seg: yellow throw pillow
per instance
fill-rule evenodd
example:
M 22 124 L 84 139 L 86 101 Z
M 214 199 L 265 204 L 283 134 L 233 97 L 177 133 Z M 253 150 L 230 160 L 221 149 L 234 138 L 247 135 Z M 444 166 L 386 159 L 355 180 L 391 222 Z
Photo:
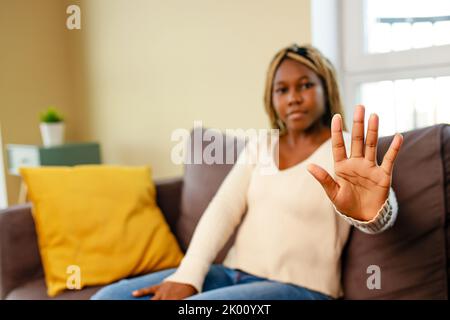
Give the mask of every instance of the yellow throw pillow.
M 50 167 L 22 168 L 20 172 L 28 189 L 28 196 L 33 204 L 33 214 L 36 226 L 39 246 L 49 296 L 54 296 L 66 289 L 78 289 L 91 285 L 104 285 L 123 278 L 178 266 L 183 256 L 182 252 L 176 240 L 156 203 L 156 190 L 151 178 L 151 169 L 147 167 L 131 167 L 96 165 L 83 165 L 72 167 Z

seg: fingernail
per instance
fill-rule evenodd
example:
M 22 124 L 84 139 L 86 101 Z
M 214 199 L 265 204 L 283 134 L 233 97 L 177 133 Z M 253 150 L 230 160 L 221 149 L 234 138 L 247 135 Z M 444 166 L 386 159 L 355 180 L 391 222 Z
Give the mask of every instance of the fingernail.
M 334 120 L 333 123 L 333 130 L 341 130 L 340 114 L 335 114 L 335 116 L 337 120 Z
M 375 119 L 378 124 L 379 118 L 378 120 L 378 115 L 376 113 L 372 113 L 370 117 L 371 119 Z

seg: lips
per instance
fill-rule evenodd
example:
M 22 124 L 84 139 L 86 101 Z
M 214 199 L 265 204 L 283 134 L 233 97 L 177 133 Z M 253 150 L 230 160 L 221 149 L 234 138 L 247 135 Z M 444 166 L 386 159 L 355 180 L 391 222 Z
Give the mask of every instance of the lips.
M 301 119 L 305 117 L 307 113 L 308 112 L 300 111 L 293 111 L 295 112 L 290 112 L 287 116 L 288 118 L 292 120 Z

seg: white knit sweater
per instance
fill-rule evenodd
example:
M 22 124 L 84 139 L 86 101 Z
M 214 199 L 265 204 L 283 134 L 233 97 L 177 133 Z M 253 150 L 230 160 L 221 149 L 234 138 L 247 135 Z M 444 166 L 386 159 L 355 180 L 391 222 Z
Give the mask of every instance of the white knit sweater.
M 207 208 L 199 222 L 185 256 L 176 272 L 164 280 L 191 284 L 201 293 L 204 279 L 212 262 L 242 220 L 236 240 L 225 259 L 223 264 L 228 267 L 239 269 L 254 275 L 315 290 L 336 298 L 342 295 L 341 280 L 341 252 L 348 238 L 351 224 L 367 233 L 380 233 L 394 224 L 398 210 L 395 195 L 391 187 L 388 199 L 375 218 L 368 222 L 357 221 L 338 212 L 326 195 L 322 187 L 305 168 L 310 162 L 320 165 L 334 177 L 331 138 L 325 142 L 308 158 L 295 166 L 279 171 L 273 158 L 269 156 L 275 169 L 274 175 L 261 170 L 262 164 L 241 160 L 250 153 L 242 152 L 239 161 L 230 172 Z M 344 140 L 349 154 L 351 143 L 351 135 L 344 131 Z M 254 143 L 249 141 L 247 149 Z

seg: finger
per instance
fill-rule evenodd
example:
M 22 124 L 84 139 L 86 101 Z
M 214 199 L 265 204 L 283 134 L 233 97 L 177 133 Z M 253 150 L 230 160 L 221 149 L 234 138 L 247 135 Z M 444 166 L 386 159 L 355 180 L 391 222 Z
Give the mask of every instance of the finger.
M 156 292 L 154 296 L 151 298 L 149 299 L 152 300 L 162 300 L 162 295 L 158 292 Z
M 379 118 L 376 114 L 372 114 L 369 119 L 365 146 L 365 158 L 370 161 L 375 163 L 376 165 L 376 154 L 378 139 Z
M 132 295 L 136 297 L 146 296 L 147 295 L 154 294 L 160 286 L 161 285 L 157 285 L 153 286 L 146 288 L 139 289 L 132 292 Z
M 327 195 L 330 199 L 333 202 L 337 195 L 338 194 L 339 186 L 335 181 L 328 173 L 328 172 L 319 166 L 318 166 L 314 164 L 308 164 L 307 169 L 322 186 L 324 189 Z
M 340 114 L 335 114 L 332 119 L 331 130 L 332 139 L 332 143 L 333 157 L 335 162 L 338 162 L 347 159 L 346 150 L 342 132 L 342 118 Z
M 365 110 L 363 105 L 358 105 L 355 111 L 353 121 L 352 133 L 351 154 L 351 158 L 358 158 L 363 157 L 364 137 L 364 114 Z
M 403 142 L 403 136 L 400 134 L 396 134 L 390 146 L 383 159 L 383 161 L 381 165 L 382 169 L 389 175 L 391 175 L 393 170 L 394 163 L 399 151 L 401 146 Z

